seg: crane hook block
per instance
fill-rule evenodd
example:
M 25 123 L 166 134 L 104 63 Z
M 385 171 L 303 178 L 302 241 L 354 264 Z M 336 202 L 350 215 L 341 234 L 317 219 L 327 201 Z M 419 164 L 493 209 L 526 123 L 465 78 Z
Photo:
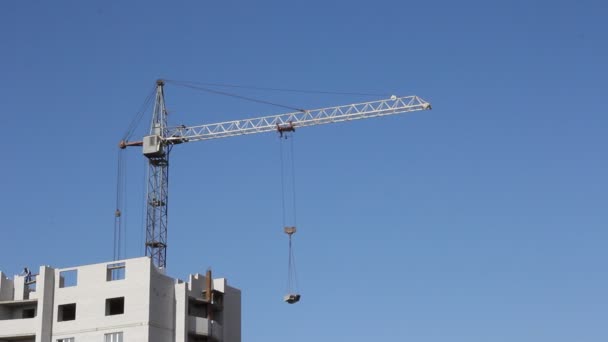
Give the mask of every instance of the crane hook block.
M 300 300 L 301 296 L 300 294 L 288 294 L 284 296 L 284 301 L 290 304 L 292 304 L 296 303 Z
M 285 227 L 284 228 L 284 232 L 289 235 L 291 236 L 292 235 L 296 232 L 296 227 L 294 226 L 287 226 Z

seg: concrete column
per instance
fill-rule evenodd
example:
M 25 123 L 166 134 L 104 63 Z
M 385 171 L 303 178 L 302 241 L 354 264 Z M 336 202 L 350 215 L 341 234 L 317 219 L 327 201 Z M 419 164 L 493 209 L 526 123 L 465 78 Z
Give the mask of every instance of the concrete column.
M 26 293 L 25 278 L 22 276 L 17 276 L 17 274 L 14 278 L 13 282 L 14 286 L 14 300 L 22 300 L 27 299 L 26 297 Z
M 176 283 L 175 286 L 175 298 L 176 302 L 175 307 L 175 341 L 178 342 L 187 341 L 188 333 L 188 329 L 187 325 L 188 319 L 188 299 L 186 287 L 186 283 Z
M 55 270 L 46 266 L 41 266 L 39 274 L 37 277 L 36 289 L 38 301 L 37 318 L 37 329 L 35 342 L 52 342 L 52 328 L 54 316 L 54 301 L 55 279 Z

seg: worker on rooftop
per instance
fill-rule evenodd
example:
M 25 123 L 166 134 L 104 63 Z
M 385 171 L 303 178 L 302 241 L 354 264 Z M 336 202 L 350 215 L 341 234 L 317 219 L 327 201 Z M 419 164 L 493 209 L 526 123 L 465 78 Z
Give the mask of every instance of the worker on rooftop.
M 25 282 L 28 283 L 30 282 L 32 278 L 32 274 L 28 267 L 24 267 L 23 273 L 20 275 L 25 276 Z

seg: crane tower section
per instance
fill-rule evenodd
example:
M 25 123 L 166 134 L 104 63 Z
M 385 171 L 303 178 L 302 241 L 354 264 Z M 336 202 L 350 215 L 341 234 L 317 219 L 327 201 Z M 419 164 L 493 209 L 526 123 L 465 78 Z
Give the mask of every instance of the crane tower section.
M 148 158 L 148 165 L 146 205 L 146 256 L 150 256 L 155 266 L 162 268 L 166 267 L 167 232 L 168 222 L 169 155 L 173 145 L 189 142 L 268 132 L 284 132 L 295 131 L 295 128 L 392 115 L 431 109 L 431 104 L 416 96 L 392 97 L 382 100 L 309 110 L 304 110 L 283 114 L 194 126 L 186 126 L 168 127 L 164 96 L 164 80 L 156 80 L 156 96 L 149 136 L 144 137 L 142 141 L 132 142 L 122 141 L 119 146 L 123 148 L 130 146 L 142 146 L 144 155 Z
M 150 256 L 154 264 L 160 267 L 166 267 L 167 228 L 168 222 L 168 173 L 170 145 L 162 143 L 162 138 L 167 136 L 167 114 L 164 99 L 164 82 L 161 80 L 157 80 L 157 89 L 152 121 L 150 129 L 150 135 L 144 137 L 143 144 L 143 154 L 149 159 L 148 168 L 148 175 L 146 201 L 146 242 L 145 244 L 146 256 Z

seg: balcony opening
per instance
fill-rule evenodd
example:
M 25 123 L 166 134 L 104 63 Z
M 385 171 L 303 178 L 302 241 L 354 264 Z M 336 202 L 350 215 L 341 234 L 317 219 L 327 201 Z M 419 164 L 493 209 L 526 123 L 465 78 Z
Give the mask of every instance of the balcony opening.
M 26 319 L 29 318 L 34 318 L 36 315 L 36 309 L 34 308 L 26 308 L 28 309 L 23 309 L 22 314 L 22 318 Z
M 213 290 L 211 293 L 211 303 L 215 305 L 213 306 L 222 307 L 223 305 L 223 295 L 221 292 Z M 207 298 L 207 291 L 205 290 L 202 291 L 202 296 L 203 298 Z
M 188 303 L 188 315 L 191 316 L 203 318 L 207 318 L 208 316 L 208 304 L 200 301 L 195 300 L 191 298 Z
M 70 270 L 66 271 L 61 271 L 60 274 L 59 287 L 62 288 L 68 287 L 72 287 L 77 285 L 77 276 L 78 270 Z
M 126 266 L 124 262 L 119 263 L 109 264 L 107 266 L 107 281 L 113 281 L 125 279 L 125 274 Z
M 58 307 L 58 322 L 68 321 L 75 320 L 76 314 L 76 303 L 70 303 L 72 304 L 68 304 L 60 305 Z
M 106 299 L 106 316 L 124 314 L 124 297 L 119 297 L 115 298 L 112 298 Z

